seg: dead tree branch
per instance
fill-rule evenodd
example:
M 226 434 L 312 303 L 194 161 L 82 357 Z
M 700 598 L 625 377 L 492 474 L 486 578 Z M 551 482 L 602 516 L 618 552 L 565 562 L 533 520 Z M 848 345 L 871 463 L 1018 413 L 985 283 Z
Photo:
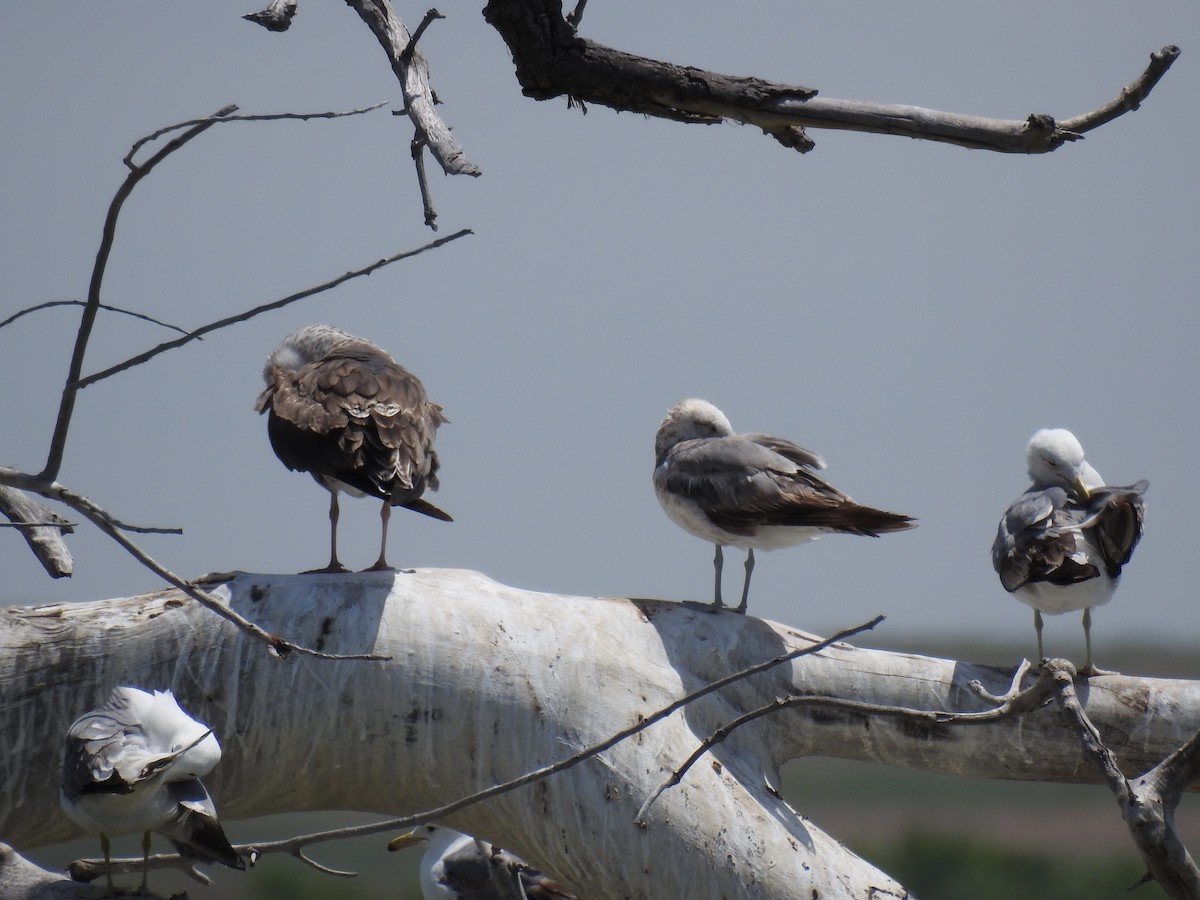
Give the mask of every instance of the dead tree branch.
M 1149 67 L 1113 101 L 1094 111 L 1059 122 L 1049 115 L 1033 114 L 1022 120 L 1004 120 L 949 113 L 909 106 L 818 98 L 814 89 L 726 75 L 640 57 L 579 37 L 563 14 L 561 0 L 490 0 L 484 10 L 485 19 L 498 31 L 513 55 L 517 78 L 526 96 L 540 100 L 560 97 L 692 123 L 712 123 L 726 120 L 757 126 L 783 144 L 803 152 L 812 146 L 803 128 L 822 128 L 892 134 L 1005 153 L 1047 153 L 1124 113 L 1136 109 L 1181 52 L 1171 45 L 1152 55 Z
M 19 846 L 34 847 L 73 835 L 55 800 L 59 761 L 43 750 L 60 738 L 86 695 L 123 682 L 172 691 L 220 736 L 227 752 L 208 785 L 228 820 L 295 810 L 337 808 L 411 817 L 372 824 L 376 831 L 430 818 L 497 842 L 569 886 L 589 885 L 596 896 L 639 896 L 650 865 L 665 896 L 763 898 L 848 894 L 845 884 L 898 886 L 790 809 L 770 788 L 785 760 L 811 755 L 873 760 L 953 774 L 1068 782 L 1100 780 L 1083 760 L 1073 727 L 1054 706 L 1034 708 L 1015 726 L 1010 718 L 962 724 L 908 720 L 834 707 L 791 706 L 738 729 L 709 751 L 716 765 L 697 765 L 650 809 L 643 829 L 632 821 L 643 801 L 679 763 L 680 750 L 737 716 L 788 695 L 853 698 L 866 705 L 959 713 L 985 707 L 974 681 L 1003 697 L 1021 682 L 1008 670 L 828 642 L 789 628 L 746 617 L 704 615 L 670 602 L 547 595 L 500 586 L 474 572 L 422 570 L 330 577 L 242 575 L 212 592 L 223 602 L 291 640 L 312 645 L 320 634 L 329 650 L 392 656 L 390 661 L 363 665 L 292 658 L 285 666 L 267 658 L 239 630 L 173 591 L 122 600 L 0 610 L 0 731 L 13 737 L 0 751 L 0 764 L 21 767 L 0 810 L 0 833 Z M 1113 740 L 1123 768 L 1151 768 L 1200 729 L 1200 683 L 1118 676 L 1089 679 L 1085 711 Z M 553 765 L 554 774 L 459 808 L 447 804 Z M 631 728 L 638 731 L 586 760 L 584 752 Z M 759 673 L 698 696 L 717 680 L 753 670 Z M 649 725 L 645 721 L 690 695 L 695 699 Z M 765 670 L 759 667 L 799 650 L 804 655 Z M 98 634 L 105 636 L 104 656 L 93 653 Z M 713 867 L 714 852 L 732 864 Z
M 33 476 L 0 466 L 0 484 L 30 491 L 62 503 L 78 512 L 118 544 L 145 567 L 220 617 L 230 622 L 246 635 L 265 644 L 279 657 L 293 652 L 322 659 L 382 660 L 381 656 L 369 654 L 342 655 L 326 653 L 289 641 L 269 632 L 240 615 L 213 595 L 200 589 L 165 567 L 122 533 L 127 530 L 159 533 L 168 529 L 133 528 L 115 520 L 102 508 L 87 498 L 56 482 L 47 483 L 39 476 Z
M 6 485 L 0 485 L 0 510 L 21 533 L 35 556 L 52 578 L 70 577 L 73 570 L 73 559 L 62 535 L 74 532 L 74 527 L 68 520 L 41 504 L 33 500 L 24 493 Z
M 481 175 L 481 170 L 467 159 L 463 149 L 435 109 L 435 101 L 429 79 L 428 61 L 415 46 L 414 40 L 388 0 L 348 0 L 348 4 L 354 9 L 368 26 L 388 55 L 393 71 L 401 86 L 405 110 L 421 138 L 447 174 Z M 442 16 L 435 10 L 429 10 L 419 32 L 431 21 Z
M 271 0 L 267 7 L 258 12 L 243 15 L 242 18 L 260 25 L 270 31 L 277 32 L 285 32 L 289 27 L 297 9 L 297 0 Z
M 1084 754 L 1095 766 L 1116 798 L 1129 831 L 1147 868 L 1147 878 L 1156 881 L 1169 896 L 1178 900 L 1195 900 L 1200 897 L 1200 871 L 1175 831 L 1173 817 L 1182 793 L 1200 771 L 1200 734 L 1194 734 L 1181 748 L 1139 777 L 1130 780 L 1124 775 L 1116 755 L 1106 746 L 1098 729 L 1086 713 L 1075 689 L 1075 670 L 1067 660 L 1048 660 L 1043 663 L 1043 676 L 1049 671 L 1060 707 L 1077 732 Z

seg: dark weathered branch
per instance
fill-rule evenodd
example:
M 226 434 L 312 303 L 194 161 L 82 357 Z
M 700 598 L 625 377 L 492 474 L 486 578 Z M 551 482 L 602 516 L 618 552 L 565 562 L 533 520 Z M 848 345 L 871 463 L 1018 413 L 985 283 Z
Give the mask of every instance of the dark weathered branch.
M 1169 896 L 1178 900 L 1197 900 L 1200 896 L 1200 872 L 1174 828 L 1173 815 L 1182 793 L 1197 773 L 1200 736 L 1194 735 L 1178 750 L 1139 778 L 1129 779 L 1123 774 L 1115 754 L 1108 748 L 1080 702 L 1074 686 L 1075 671 L 1069 662 L 1062 660 L 1043 661 L 1043 676 L 1048 671 L 1053 681 L 1059 705 L 1076 730 L 1085 755 L 1098 769 L 1117 800 L 1126 824 L 1147 868 L 1148 877 L 1156 881 Z
M 62 535 L 74 532 L 74 526 L 67 520 L 44 505 L 33 500 L 24 493 L 9 486 L 0 485 L 0 512 L 16 525 L 35 556 L 52 578 L 70 577 L 73 570 L 73 560 Z
M 1152 56 L 1150 67 L 1114 101 L 1097 110 L 1056 123 L 1052 116 L 1036 114 L 1021 120 L 1003 120 L 941 112 L 918 107 L 818 98 L 816 90 L 721 74 L 640 57 L 579 37 L 563 15 L 561 0 L 490 0 L 484 10 L 485 19 L 495 27 L 513 54 L 517 77 L 526 96 L 541 100 L 559 97 L 695 123 L 711 123 L 726 120 L 757 126 L 784 145 L 804 152 L 812 146 L 802 128 L 825 128 L 892 134 L 1002 152 L 1041 153 L 1050 151 L 1121 114 L 1136 108 L 1179 54 L 1179 48 L 1170 45 Z

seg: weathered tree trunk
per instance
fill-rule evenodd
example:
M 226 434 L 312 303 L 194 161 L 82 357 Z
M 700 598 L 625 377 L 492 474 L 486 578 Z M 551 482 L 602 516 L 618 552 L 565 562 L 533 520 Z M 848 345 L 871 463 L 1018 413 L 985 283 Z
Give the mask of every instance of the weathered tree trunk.
M 23 851 L 76 833 L 57 804 L 61 741 L 70 721 L 118 684 L 175 691 L 185 709 L 214 728 L 226 753 L 208 782 L 225 820 L 289 811 L 346 808 L 401 816 L 434 807 L 579 752 L 713 680 L 813 642 L 805 633 L 750 617 L 704 614 L 667 602 L 539 594 L 508 588 L 470 571 L 421 570 L 348 576 L 242 575 L 216 590 L 234 609 L 284 638 L 331 653 L 383 653 L 389 661 L 330 661 L 293 654 L 282 659 L 175 591 L 113 601 L 0 610 L 0 791 L 0 839 Z M 1099 781 L 1068 723 L 1053 704 L 1017 718 L 972 725 L 934 724 L 822 706 L 790 707 L 735 731 L 649 808 L 644 829 L 633 822 L 642 803 L 712 731 L 735 716 L 783 696 L 803 694 L 930 710 L 961 711 L 987 708 L 966 683 L 976 678 L 995 694 L 1008 689 L 1011 671 L 839 644 L 725 687 L 578 766 L 450 816 L 446 824 L 498 842 L 591 898 L 656 897 L 757 898 L 904 896 L 904 889 L 807 822 L 775 794 L 782 762 L 806 754 L 853 758 L 954 773 L 1059 781 Z M 1114 676 L 1093 678 L 1080 688 L 1081 700 L 1127 771 L 1143 771 L 1200 729 L 1200 683 Z

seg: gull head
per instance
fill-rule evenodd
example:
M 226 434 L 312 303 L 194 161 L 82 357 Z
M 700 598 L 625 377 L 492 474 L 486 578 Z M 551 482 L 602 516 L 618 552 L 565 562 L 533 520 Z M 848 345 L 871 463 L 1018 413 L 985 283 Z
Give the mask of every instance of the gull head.
M 661 459 L 671 447 L 683 441 L 705 438 L 732 436 L 734 432 L 729 420 L 716 406 L 704 400 L 692 398 L 681 401 L 672 407 L 662 421 L 656 434 L 655 445 L 656 458 Z
M 386 352 L 370 342 L 328 324 L 316 324 L 302 327 L 286 336 L 270 354 L 264 366 L 263 373 L 264 380 L 270 385 L 273 381 L 272 370 L 277 369 L 289 372 L 297 371 L 305 366 L 323 359 L 333 351 L 347 344 L 353 344 L 374 350 L 386 357 Z
M 1027 449 L 1028 474 L 1036 487 L 1063 487 L 1073 492 L 1082 499 L 1087 499 L 1093 489 L 1104 485 L 1098 473 L 1087 463 L 1081 444 L 1069 430 L 1059 429 L 1041 429 L 1032 436 Z

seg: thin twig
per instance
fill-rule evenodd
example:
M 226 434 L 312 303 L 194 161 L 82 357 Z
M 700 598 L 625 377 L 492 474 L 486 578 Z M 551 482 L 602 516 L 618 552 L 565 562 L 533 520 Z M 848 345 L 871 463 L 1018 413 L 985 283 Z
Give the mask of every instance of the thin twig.
M 432 231 L 437 232 L 437 214 L 432 204 L 431 194 L 429 190 L 424 162 L 424 150 L 426 145 L 418 132 L 411 142 L 410 148 L 416 171 L 424 211 L 425 223 Z
M 577 0 L 576 5 L 571 13 L 566 16 L 566 21 L 574 31 L 577 31 L 583 15 L 588 0 Z
M 89 883 L 108 874 L 121 875 L 143 872 L 143 857 L 111 858 L 111 869 L 104 859 L 90 858 L 83 858 L 71 861 L 66 868 L 68 874 L 74 882 Z M 193 857 L 185 858 L 178 854 L 154 854 L 145 859 L 146 870 L 171 869 L 180 871 L 189 877 L 206 886 L 211 885 L 211 878 L 196 867 L 197 861 Z
M 570 756 L 441 806 L 400 818 L 308 834 L 291 839 L 300 846 L 327 841 L 364 836 L 444 819 L 453 813 L 564 771 L 598 755 L 646 729 L 696 700 L 731 684 L 791 660 L 816 653 L 836 643 L 873 628 L 885 619 L 878 615 L 869 622 L 847 629 L 813 644 L 744 669 L 710 683 L 676 700 L 646 717 L 639 716 L 636 723 Z M 247 844 L 236 847 L 241 852 L 252 852 L 265 845 Z
M 327 830 L 275 841 L 238 844 L 234 848 L 245 857 L 252 860 L 267 853 L 286 852 L 315 867 L 325 869 L 300 852 L 308 845 L 369 835 L 439 820 L 457 811 L 540 780 L 580 764 L 646 729 L 694 701 L 728 685 L 798 657 L 814 654 L 838 642 L 873 628 L 883 620 L 884 616 L 878 616 L 867 623 L 843 630 L 831 637 L 724 677 L 684 696 L 646 717 L 639 716 L 637 722 L 604 740 L 566 758 L 447 804 L 411 815 L 378 822 Z M 152 857 L 150 867 L 169 865 L 175 857 Z
M 58 300 L 44 302 L 17 312 L 0 322 L 0 329 L 26 315 L 45 309 L 62 306 L 84 306 L 86 301 L 78 300 Z M 157 325 L 184 334 L 189 333 L 181 327 L 166 323 L 144 314 L 105 304 L 99 304 L 100 309 L 125 315 Z
M 327 111 L 316 113 L 287 113 L 228 115 L 222 116 L 214 123 L 262 121 L 293 120 L 307 121 L 311 119 L 329 119 L 360 115 L 379 109 L 386 105 L 386 100 L 369 106 L 346 111 Z M 136 166 L 132 158 L 144 145 L 174 131 L 211 121 L 210 117 L 186 121 L 163 127 L 150 134 L 138 139 L 124 158 L 124 163 L 132 169 Z
M 935 725 L 982 724 L 1031 711 L 1052 695 L 1053 681 L 1044 671 L 1035 683 L 1025 690 L 1019 686 L 1028 667 L 1027 661 L 1025 666 L 1018 668 L 1008 692 L 1000 697 L 993 698 L 999 703 L 991 709 L 968 712 L 951 712 L 884 705 L 830 696 L 816 696 L 812 695 L 783 697 L 734 718 L 710 734 L 680 766 L 648 797 L 633 820 L 640 827 L 646 827 L 645 813 L 666 790 L 680 783 L 683 777 L 701 757 L 739 728 L 755 720 L 787 708 L 812 706 L 844 711 L 866 716 L 898 718 Z
M 337 278 L 232 316 L 226 317 L 196 328 L 183 337 L 164 343 L 115 365 L 80 379 L 76 386 L 81 389 L 116 374 L 141 364 L 164 352 L 186 344 L 216 330 L 251 319 L 261 314 L 272 311 L 340 285 L 345 282 L 374 272 L 391 264 L 439 247 L 464 236 L 473 234 L 472 229 L 463 229 L 451 235 L 377 261 L 363 268 L 347 272 Z
M 164 566 L 140 548 L 122 533 L 125 528 L 94 502 L 56 482 L 48 482 L 38 477 L 0 466 L 0 483 L 56 500 L 77 511 L 121 546 L 141 564 L 209 610 L 230 622 L 249 637 L 267 644 L 277 655 L 284 656 L 291 652 L 323 659 L 386 661 L 391 657 L 374 654 L 329 654 L 294 643 L 271 633 L 241 616 L 213 595 L 201 590 Z
M 433 21 L 446 18 L 435 8 L 431 8 L 426 13 L 419 25 L 412 33 L 407 45 L 402 52 L 400 58 L 401 64 L 405 66 L 410 65 L 418 42 Z
M 79 326 L 46 463 L 40 477 L 47 482 L 55 481 L 60 471 L 75 402 L 79 389 L 77 385 L 81 372 L 89 340 L 100 305 L 100 292 L 104 274 L 114 241 L 117 221 L 121 208 L 141 179 L 147 176 L 159 162 L 204 132 L 223 117 L 237 110 L 235 106 L 229 106 L 220 110 L 211 118 L 193 126 L 166 144 L 143 164 L 134 168 L 119 187 L 110 204 L 102 231 L 102 238 L 93 269 L 87 299 Z
M 1181 52 L 1179 47 L 1171 45 L 1151 54 L 1151 63 L 1140 77 L 1121 91 L 1113 100 L 1097 109 L 1081 115 L 1060 121 L 1057 126 L 1066 131 L 1080 134 L 1094 129 L 1128 112 L 1136 110 L 1169 69 Z

